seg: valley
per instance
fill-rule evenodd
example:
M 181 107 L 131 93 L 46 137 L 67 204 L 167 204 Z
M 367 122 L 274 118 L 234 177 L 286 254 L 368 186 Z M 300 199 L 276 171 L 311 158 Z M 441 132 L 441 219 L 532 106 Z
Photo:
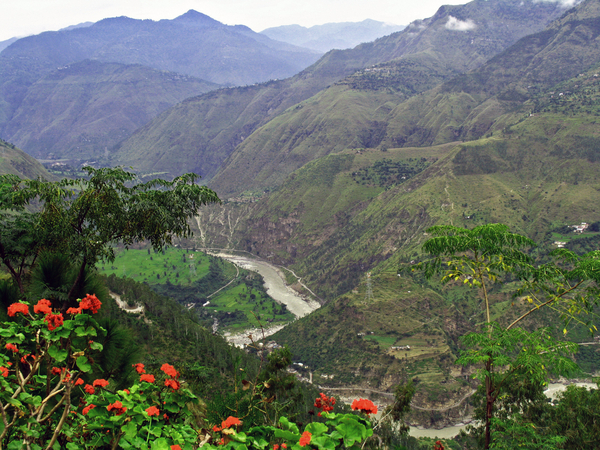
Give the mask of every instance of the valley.
M 600 372 L 600 348 L 597 344 L 600 222 L 600 1 L 584 0 L 570 4 L 524 0 L 476 0 L 465 4 L 441 6 L 436 13 L 383 37 L 340 50 L 319 51 L 272 39 L 285 28 L 261 34 L 241 25 L 228 26 L 193 10 L 173 20 L 154 22 L 126 18 L 106 19 L 89 27 L 20 39 L 0 51 L 0 173 L 32 179 L 86 176 L 86 167 L 130 166 L 137 179 L 120 187 L 122 193 L 136 193 L 136 183 L 144 182 L 162 192 L 208 188 L 220 198 L 198 204 L 160 203 L 144 212 L 149 220 L 188 206 L 194 210 L 185 230 L 192 232 L 155 251 L 153 242 L 116 241 L 96 269 L 122 304 L 135 309 L 122 323 L 140 322 L 140 335 L 162 339 L 153 321 L 170 326 L 185 354 L 187 376 L 199 386 L 217 377 L 240 386 L 233 352 L 219 368 L 195 367 L 189 358 L 212 345 L 220 355 L 225 341 L 211 344 L 209 334 L 245 349 L 244 359 L 293 369 L 294 376 L 340 399 L 360 396 L 398 408 L 395 426 L 441 429 L 469 421 L 480 428 L 447 448 L 488 448 L 493 414 L 495 432 L 513 442 L 548 443 L 568 432 L 552 428 L 565 413 L 543 395 L 547 383 L 571 379 L 590 384 Z M 160 184 L 190 171 L 203 177 L 191 183 Z M 281 361 L 265 356 L 264 349 L 290 351 Z M 308 413 L 312 400 L 298 400 L 299 415 Z M 0 191 L 7 198 L 19 189 L 6 182 Z M 79 194 L 67 181 L 63 191 L 77 199 Z M 17 227 L 14 210 L 4 220 Z M 396 448 L 419 448 L 397 440 Z M 577 394 L 568 388 L 561 400 Z M 240 395 L 251 388 L 247 378 Z M 179 305 L 167 313 L 171 299 Z

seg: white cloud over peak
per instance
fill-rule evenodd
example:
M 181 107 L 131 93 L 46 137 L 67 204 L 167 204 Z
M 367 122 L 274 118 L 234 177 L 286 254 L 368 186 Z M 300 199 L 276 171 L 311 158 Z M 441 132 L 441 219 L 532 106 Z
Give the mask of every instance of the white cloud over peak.
M 446 29 L 454 31 L 468 31 L 476 28 L 475 24 L 470 18 L 465 21 L 460 20 L 452 16 L 449 16 L 445 26 Z

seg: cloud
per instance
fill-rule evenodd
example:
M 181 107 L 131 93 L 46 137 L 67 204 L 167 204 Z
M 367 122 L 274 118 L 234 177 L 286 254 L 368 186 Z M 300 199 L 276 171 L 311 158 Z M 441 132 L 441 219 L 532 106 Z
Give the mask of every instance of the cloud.
M 475 23 L 470 19 L 465 20 L 467 21 L 462 21 L 452 16 L 449 16 L 445 26 L 446 29 L 454 31 L 466 31 L 471 30 L 476 28 Z

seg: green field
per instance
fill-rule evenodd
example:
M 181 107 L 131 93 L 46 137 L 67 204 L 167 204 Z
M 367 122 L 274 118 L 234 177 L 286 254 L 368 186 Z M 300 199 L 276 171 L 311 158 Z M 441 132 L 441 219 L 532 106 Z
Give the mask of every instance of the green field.
M 168 296 L 189 307 L 195 307 L 202 320 L 209 326 L 217 318 L 220 331 L 234 331 L 257 326 L 259 320 L 262 325 L 287 323 L 295 318 L 285 306 L 273 300 L 264 290 L 262 278 L 257 274 L 237 267 L 228 261 L 197 251 L 170 247 L 158 252 L 151 249 L 133 250 L 118 249 L 114 262 L 101 264 L 97 267 L 102 274 L 127 277 L 149 285 L 152 289 L 160 294 Z M 126 295 L 123 300 L 128 300 Z

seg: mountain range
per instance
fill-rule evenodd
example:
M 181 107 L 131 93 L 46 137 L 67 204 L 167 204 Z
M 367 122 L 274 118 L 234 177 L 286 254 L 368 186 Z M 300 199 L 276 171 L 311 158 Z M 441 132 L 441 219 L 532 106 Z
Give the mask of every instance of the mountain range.
M 361 43 L 369 42 L 401 30 L 406 26 L 391 24 L 368 19 L 360 22 L 350 22 L 330 23 L 308 27 L 297 25 L 289 25 L 269 28 L 260 32 L 272 39 L 325 53 L 333 49 L 345 49 L 354 47 Z

